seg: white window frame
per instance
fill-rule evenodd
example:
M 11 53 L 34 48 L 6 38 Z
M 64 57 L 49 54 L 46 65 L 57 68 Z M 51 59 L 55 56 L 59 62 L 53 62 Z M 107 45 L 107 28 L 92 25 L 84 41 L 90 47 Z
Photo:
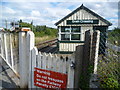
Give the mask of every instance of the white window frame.
M 71 38 L 72 34 L 80 34 L 80 37 L 79 42 L 81 39 L 81 29 L 80 27 L 80 32 L 72 32 L 72 26 L 68 26 L 70 27 L 70 32 L 61 32 L 61 27 L 59 27 L 59 40 L 61 40 L 61 34 L 70 34 L 70 41 L 79 41 L 77 40 L 73 40 L 71 39 L 72 37 Z M 75 26 L 78 27 L 80 26 Z M 65 41 L 67 40 L 62 40 Z

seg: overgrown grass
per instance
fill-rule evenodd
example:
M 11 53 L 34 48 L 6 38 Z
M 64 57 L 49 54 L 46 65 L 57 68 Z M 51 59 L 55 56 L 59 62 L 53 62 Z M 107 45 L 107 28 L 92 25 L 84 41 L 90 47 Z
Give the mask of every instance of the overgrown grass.
M 119 59 L 120 53 L 118 53 L 110 49 L 108 49 L 109 54 L 107 56 L 101 55 L 99 57 L 98 71 L 100 82 L 100 87 L 103 88 L 120 88 L 120 66 L 119 68 L 120 64 L 120 57 Z
M 99 55 L 98 71 L 98 73 L 100 81 L 100 88 L 106 88 L 116 90 L 116 88 L 120 88 L 120 52 L 118 52 L 114 50 L 104 46 L 103 48 L 103 52 L 105 49 L 105 54 L 103 55 Z M 120 29 L 116 29 L 108 33 L 107 43 L 114 45 L 120 46 Z M 104 34 L 103 37 L 105 38 Z
M 51 40 L 56 38 L 56 36 L 45 36 L 41 37 L 35 37 L 35 44 L 36 44 L 46 41 Z

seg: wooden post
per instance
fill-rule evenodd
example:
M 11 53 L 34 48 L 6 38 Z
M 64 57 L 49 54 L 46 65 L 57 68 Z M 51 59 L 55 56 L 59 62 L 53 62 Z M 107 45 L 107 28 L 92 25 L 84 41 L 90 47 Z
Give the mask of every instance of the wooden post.
M 36 62 L 38 54 L 38 51 L 36 47 L 34 47 L 32 51 L 31 49 L 31 63 L 30 61 L 31 65 L 29 75 L 31 76 L 29 80 L 30 83 L 31 81 L 31 85 L 29 86 L 30 90 L 32 90 L 32 89 L 37 87 L 35 86 L 34 85 L 34 69 L 36 66 Z
M 75 68 L 74 81 L 74 88 L 79 88 L 80 80 L 80 76 L 82 73 L 82 69 L 83 55 L 83 51 L 84 45 L 80 45 L 76 47 L 75 56 Z
M 85 36 L 85 40 L 84 49 L 83 53 L 85 53 L 83 55 L 84 59 L 82 64 L 83 68 L 83 72 L 86 76 L 87 72 L 86 74 L 88 67 L 91 56 L 91 47 L 93 34 L 93 31 L 89 31 L 91 30 L 87 31 L 86 30 Z
M 91 53 L 90 64 L 93 68 L 93 72 L 91 74 L 90 80 L 89 84 L 90 82 L 89 87 L 92 88 L 98 88 L 98 86 L 94 85 L 93 81 L 96 81 L 97 79 L 97 71 L 98 57 L 99 49 L 100 35 L 100 31 L 95 31 L 93 34 L 92 45 L 91 49 L 92 49 Z
M 28 76 L 26 72 L 27 72 L 27 68 L 26 70 L 27 66 L 27 62 L 26 53 L 26 47 L 27 49 L 26 44 L 26 33 L 24 32 L 19 32 L 19 66 L 20 80 L 20 88 L 27 88 L 27 78 Z
M 28 69 L 27 67 L 28 72 L 27 73 L 29 78 L 33 77 L 32 76 L 32 73 L 31 75 L 32 72 L 31 71 L 32 67 L 31 69 L 32 64 L 32 60 L 31 51 L 33 50 L 35 43 L 35 37 L 33 32 L 29 31 L 27 33 L 27 46 L 26 44 L 27 48 L 27 55 L 28 65 Z M 28 85 L 30 89 L 31 87 L 32 83 L 31 85 L 31 81 L 28 80 Z M 31 72 L 31 73 L 30 74 L 30 72 Z
M 15 69 L 14 66 L 13 56 L 13 52 L 12 43 L 13 45 L 11 35 L 11 33 L 9 37 L 10 39 L 10 54 L 11 64 L 13 65 L 11 65 L 13 69 Z
M 95 66 L 94 67 L 94 74 L 97 74 L 97 70 L 98 58 L 99 47 L 100 37 L 100 31 L 98 30 L 94 32 L 93 35 L 92 48 L 91 57 L 90 61 L 91 65 Z
M 84 88 L 89 88 L 89 86 L 90 75 L 89 70 L 90 65 L 91 51 L 91 47 L 92 43 L 93 31 L 92 31 L 89 30 L 85 32 L 85 41 L 83 53 L 84 53 L 83 56 L 82 69 L 82 73 L 81 77 L 82 79 L 80 83 L 81 84 L 82 82 L 82 86 L 79 87 Z
M 19 32 L 19 64 L 20 72 L 19 70 L 20 74 L 20 88 L 27 88 L 28 87 L 28 83 L 29 69 L 29 63 L 31 59 L 31 53 L 30 55 L 32 48 L 33 50 L 34 44 L 34 33 L 30 31 L 26 32 Z

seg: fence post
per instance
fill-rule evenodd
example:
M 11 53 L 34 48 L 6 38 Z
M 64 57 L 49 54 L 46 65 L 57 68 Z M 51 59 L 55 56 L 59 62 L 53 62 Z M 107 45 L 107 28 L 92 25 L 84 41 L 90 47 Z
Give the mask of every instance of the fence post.
M 94 67 L 94 74 L 97 74 L 97 70 L 98 58 L 99 49 L 100 35 L 100 31 L 98 30 L 94 32 L 93 35 L 92 47 L 91 58 L 90 62 L 92 66 L 93 64 Z
M 90 81 L 89 84 L 90 82 L 89 87 L 92 88 L 98 88 L 98 86 L 97 86 L 92 82 L 97 80 L 97 71 L 98 57 L 99 49 L 100 35 L 100 30 L 99 32 L 98 30 L 93 33 L 92 45 L 91 49 L 92 49 L 91 53 L 90 64 L 93 68 L 91 69 L 93 69 L 91 73 Z M 97 81 L 96 83 L 98 83 Z
M 29 31 L 27 32 L 19 32 L 19 66 L 20 72 L 19 70 L 20 76 L 20 88 L 27 88 L 28 87 L 28 83 L 29 69 L 30 55 L 31 57 L 30 52 L 33 48 L 34 46 L 34 36 L 33 32 Z
M 27 48 L 28 46 L 27 51 L 27 57 L 29 62 L 27 63 L 29 64 L 28 67 L 28 76 L 30 80 L 32 80 L 30 78 L 32 77 L 32 73 L 34 72 L 31 72 L 32 68 L 32 55 L 31 54 L 33 49 L 35 45 L 35 37 L 33 32 L 29 31 L 27 33 Z M 31 84 L 32 86 L 32 81 L 30 81 L 28 79 L 28 88 L 32 88 L 32 87 Z
M 89 30 L 85 32 L 85 42 L 83 52 L 84 53 L 83 56 L 82 68 L 81 81 L 80 79 L 81 83 L 80 81 L 81 86 L 79 87 L 84 88 L 88 88 L 89 86 L 89 82 L 90 78 L 89 71 L 90 66 L 89 63 L 90 65 L 91 51 L 91 47 L 93 35 L 93 31 Z
M 75 68 L 74 81 L 74 88 L 79 88 L 80 80 L 80 76 L 82 73 L 82 69 L 83 55 L 83 51 L 84 45 L 80 45 L 76 47 L 75 56 Z
M 13 50 L 12 43 L 11 33 L 10 36 L 9 36 L 11 44 L 10 45 L 10 55 L 11 53 L 10 57 L 13 70 L 14 68 L 13 54 Z

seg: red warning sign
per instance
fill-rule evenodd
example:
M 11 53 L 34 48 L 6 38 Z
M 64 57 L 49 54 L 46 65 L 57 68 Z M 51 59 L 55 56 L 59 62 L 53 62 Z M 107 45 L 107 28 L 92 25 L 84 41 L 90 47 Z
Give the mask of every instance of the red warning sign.
M 47 70 L 36 68 L 35 67 L 34 76 L 34 85 L 42 88 L 66 88 L 67 86 L 67 74 L 65 74 L 57 72 Z

